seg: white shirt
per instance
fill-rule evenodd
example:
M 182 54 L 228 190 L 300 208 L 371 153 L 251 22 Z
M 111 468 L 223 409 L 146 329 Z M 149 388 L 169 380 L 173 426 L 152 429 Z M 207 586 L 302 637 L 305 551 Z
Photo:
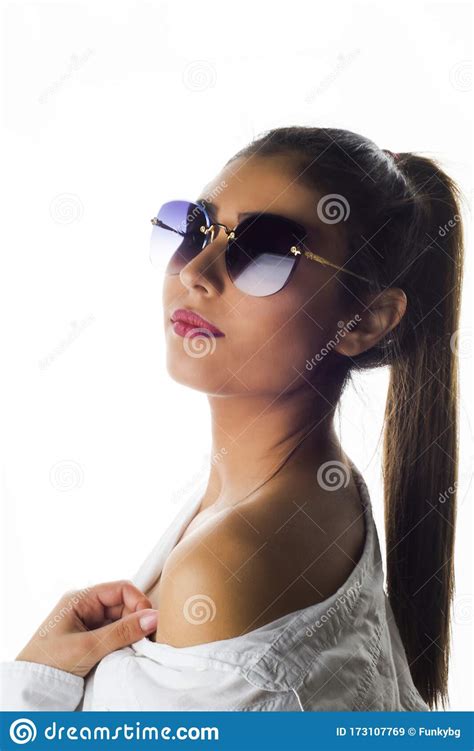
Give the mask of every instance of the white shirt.
M 130 646 L 115 651 L 101 660 L 85 679 L 51 667 L 26 661 L 0 662 L 0 710 L 213 711 L 430 711 L 413 684 L 403 646 L 383 584 L 383 572 L 379 543 L 367 487 L 358 469 L 351 463 L 354 479 L 358 487 L 365 515 L 366 535 L 362 556 L 343 586 L 327 600 L 293 612 L 241 636 L 187 647 L 176 647 L 150 641 L 146 636 Z M 131 580 L 143 591 L 148 591 L 161 573 L 164 562 L 198 509 L 207 478 L 203 478 Z

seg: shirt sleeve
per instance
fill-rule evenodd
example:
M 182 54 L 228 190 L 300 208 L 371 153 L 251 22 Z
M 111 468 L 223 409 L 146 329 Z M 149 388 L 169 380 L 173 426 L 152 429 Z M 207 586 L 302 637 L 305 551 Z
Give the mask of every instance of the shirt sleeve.
M 84 690 L 84 678 L 53 667 L 33 662 L 17 660 L 8 662 L 0 662 L 0 711 L 74 711 L 82 699 Z

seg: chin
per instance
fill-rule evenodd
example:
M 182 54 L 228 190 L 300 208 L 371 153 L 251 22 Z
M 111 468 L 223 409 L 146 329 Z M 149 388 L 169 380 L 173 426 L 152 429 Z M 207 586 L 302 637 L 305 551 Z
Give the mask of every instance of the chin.
M 197 357 L 193 358 L 181 348 L 177 351 L 171 352 L 168 350 L 166 362 L 167 371 L 170 377 L 176 382 L 193 389 L 208 394 L 220 392 L 219 389 L 224 386 L 225 378 L 222 377 L 221 368 L 217 367 L 215 362 L 212 362 L 212 356 L 199 358 Z

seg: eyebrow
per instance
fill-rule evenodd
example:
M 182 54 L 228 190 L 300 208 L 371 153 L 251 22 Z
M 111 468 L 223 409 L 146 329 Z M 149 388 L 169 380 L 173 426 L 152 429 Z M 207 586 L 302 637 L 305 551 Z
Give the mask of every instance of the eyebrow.
M 201 203 L 205 205 L 206 209 L 208 209 L 210 214 L 211 214 L 216 218 L 218 207 L 212 202 L 204 198 L 198 198 L 195 203 Z M 255 215 L 256 214 L 262 215 L 271 214 L 273 215 L 275 212 L 248 211 L 250 212 L 240 212 L 237 216 L 239 223 L 242 218 Z M 284 218 L 288 219 L 290 218 L 279 215 Z

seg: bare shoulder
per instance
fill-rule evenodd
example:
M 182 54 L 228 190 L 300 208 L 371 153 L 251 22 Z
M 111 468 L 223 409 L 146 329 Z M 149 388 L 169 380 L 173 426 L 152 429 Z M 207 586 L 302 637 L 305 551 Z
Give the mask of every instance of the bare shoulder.
M 365 533 L 363 513 L 357 498 L 350 492 L 323 495 L 314 491 L 303 496 L 300 489 L 293 498 L 286 488 L 264 492 L 250 502 L 222 512 L 180 542 L 167 559 L 161 575 L 158 629 L 154 640 L 178 647 L 187 646 L 235 637 L 255 629 L 282 616 L 326 599 L 344 583 L 361 555 Z

